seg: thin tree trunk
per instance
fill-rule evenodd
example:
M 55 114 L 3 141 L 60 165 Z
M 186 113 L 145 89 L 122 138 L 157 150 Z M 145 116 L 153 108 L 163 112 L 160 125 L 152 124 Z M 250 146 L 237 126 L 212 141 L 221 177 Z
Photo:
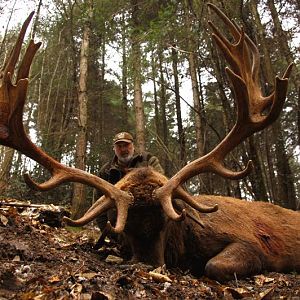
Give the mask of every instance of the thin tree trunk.
M 86 153 L 87 139 L 87 104 L 88 100 L 87 89 L 88 61 L 88 57 L 90 33 L 91 30 L 89 21 L 87 22 L 84 27 L 82 43 L 81 44 L 80 62 L 79 69 L 80 75 L 79 73 L 78 96 L 79 107 L 78 116 L 78 121 L 79 131 L 77 136 L 75 166 L 80 169 L 84 170 L 85 168 Z M 72 217 L 77 218 L 81 217 L 88 205 L 85 200 L 85 186 L 75 182 L 73 191 L 72 212 Z M 91 16 L 92 10 L 90 6 L 90 18 Z
M 300 145 L 300 87 L 299 85 L 298 92 L 297 107 L 298 108 L 297 113 L 297 120 L 298 136 L 298 145 Z
M 40 131 L 42 127 L 44 120 L 42 113 L 43 112 L 42 107 L 42 103 L 43 99 L 42 94 L 42 90 L 44 75 L 45 64 L 46 56 L 46 50 L 43 51 L 43 52 L 41 68 L 39 82 L 38 90 L 37 105 L 38 109 L 37 114 L 37 127 Z
M 200 157 L 204 155 L 204 144 L 203 131 L 204 133 L 201 115 L 201 108 L 202 110 L 200 99 L 199 87 L 197 77 L 197 66 L 196 49 L 194 41 L 192 35 L 191 16 L 189 10 L 189 5 L 187 0 L 185 2 L 185 16 L 186 28 L 188 33 L 187 40 L 187 47 L 189 52 L 188 57 L 189 67 L 189 71 L 191 78 L 194 109 L 195 128 L 197 151 L 198 156 Z
M 282 54 L 282 57 L 286 59 L 288 63 L 290 63 L 294 61 L 294 59 L 287 42 L 286 34 L 282 28 L 281 23 L 279 19 L 278 13 L 275 6 L 274 0 L 268 0 L 267 3 L 271 13 L 272 19 L 274 24 L 275 34 L 276 35 L 280 46 L 279 50 Z
M 99 97 L 99 105 L 100 115 L 99 134 L 98 139 L 100 144 L 103 144 L 103 140 L 105 124 L 104 107 L 104 92 L 105 78 L 104 80 L 105 74 L 105 64 L 106 46 L 106 42 L 105 35 L 103 35 L 101 47 L 101 58 L 100 77 L 99 86 L 100 90 Z M 123 77 L 122 80 L 124 80 Z
M 158 53 L 159 72 L 160 84 L 160 106 L 161 110 L 162 128 L 162 138 L 164 145 L 165 148 L 168 149 L 168 135 L 167 114 L 166 107 L 167 103 L 166 86 L 166 85 L 164 77 L 163 66 L 163 55 L 162 50 L 159 46 Z M 164 153 L 164 169 L 166 174 L 170 176 L 170 163 L 168 157 L 168 153 Z
M 200 99 L 198 81 L 197 82 L 195 55 L 193 52 L 190 52 L 189 57 L 189 70 L 191 78 L 192 86 L 193 101 L 194 105 L 195 113 L 194 117 L 195 119 L 195 126 L 196 140 L 198 156 L 200 157 L 204 155 L 204 145 L 203 130 L 203 126 L 201 116 L 201 112 Z
M 122 17 L 122 97 L 123 117 L 123 128 L 128 128 L 129 123 L 128 104 L 128 90 L 127 86 L 128 76 L 128 64 L 127 60 L 126 41 L 126 26 L 124 14 L 123 12 Z
M 276 202 L 284 207 L 296 210 L 296 202 L 297 204 L 295 188 L 293 181 L 293 176 L 287 155 L 284 144 L 284 141 L 281 128 L 280 123 L 277 122 L 273 127 L 273 131 L 276 138 L 276 144 L 275 151 L 277 159 L 276 164 L 278 174 L 277 177 L 277 186 L 276 199 L 274 199 L 275 204 Z
M 135 116 L 136 138 L 136 147 L 137 151 L 141 152 L 145 151 L 145 122 L 144 109 L 142 97 L 142 81 L 141 76 L 142 72 L 141 67 L 141 50 L 139 32 L 140 23 L 139 20 L 139 15 L 138 0 L 131 0 L 132 8 L 132 18 L 133 24 L 132 37 L 131 35 L 132 41 L 132 52 L 133 70 L 134 100 Z
M 161 135 L 160 116 L 159 111 L 158 97 L 157 93 L 156 78 L 156 70 L 155 53 L 153 52 L 152 51 L 151 60 L 152 73 L 153 83 L 154 103 L 154 107 L 155 115 L 154 120 L 155 118 L 155 124 L 156 136 L 159 138 Z
M 32 28 L 31 37 L 33 40 L 35 37 L 35 36 L 37 28 L 39 22 L 40 10 L 42 6 L 42 0 L 39 0 L 37 7 L 36 12 L 34 23 Z
M 185 134 L 183 128 L 182 118 L 181 114 L 181 110 L 180 95 L 179 88 L 178 67 L 178 56 L 177 52 L 173 47 L 172 50 L 172 66 L 174 79 L 175 87 L 174 86 L 175 91 L 175 95 L 176 113 L 177 121 L 178 135 L 180 151 L 180 165 L 182 166 L 186 164 L 186 151 L 185 138 Z
M 4 151 L 4 157 L 1 162 L 0 169 L 0 193 L 3 193 L 6 189 L 8 186 L 10 177 L 10 173 L 13 159 L 15 151 L 14 149 L 6 147 L 3 147 Z
M 15 0 L 10 14 L 9 17 L 8 21 L 6 25 L 5 31 L 2 39 L 0 49 L 0 53 L 4 52 L 3 51 L 3 50 L 5 43 L 7 35 L 8 30 L 10 23 L 12 17 L 15 12 L 15 10 L 14 10 L 17 0 Z M 5 58 L 4 61 L 6 61 Z
M 257 146 L 258 148 L 259 146 L 257 142 L 256 144 L 252 135 L 249 139 L 249 149 L 251 160 L 253 161 L 254 167 L 254 172 L 252 172 L 249 176 L 252 186 L 252 190 L 255 196 L 256 200 L 267 201 L 268 201 L 268 198 L 266 190 L 265 183 L 264 185 L 263 173 L 259 157 L 259 154 L 257 150 Z
M 65 77 L 63 89 L 68 92 L 66 93 L 62 102 L 62 111 L 61 118 L 59 122 L 60 126 L 59 129 L 60 133 L 59 136 L 59 140 L 57 143 L 57 150 L 62 148 L 65 142 L 65 140 L 67 133 L 67 129 L 69 125 L 74 104 L 72 103 L 74 102 L 73 97 L 70 100 L 69 95 L 72 93 L 73 89 L 73 85 L 72 87 L 73 82 L 70 79 L 71 75 L 70 75 L 72 71 L 70 66 L 70 62 L 68 62 L 66 69 L 64 73 Z
M 276 195 L 276 190 L 275 192 L 276 187 L 276 183 L 274 167 L 274 160 L 272 148 L 272 141 L 270 141 L 269 137 L 272 133 L 272 128 L 267 128 L 264 134 L 265 145 L 265 149 L 267 164 L 268 174 L 267 179 L 269 187 L 269 191 L 272 204 L 273 203 Z

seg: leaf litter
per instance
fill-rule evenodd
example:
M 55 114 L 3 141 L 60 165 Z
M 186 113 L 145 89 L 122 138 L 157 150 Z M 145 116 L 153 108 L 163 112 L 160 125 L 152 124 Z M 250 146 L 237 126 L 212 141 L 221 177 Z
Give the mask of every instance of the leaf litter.
M 33 208 L 7 207 L 0 206 L 0 299 L 40 300 L 49 299 L 75 299 L 86 300 L 109 299 L 228 299 L 255 299 L 259 300 L 278 299 L 300 299 L 300 274 L 266 273 L 241 280 L 237 279 L 226 283 L 220 283 L 205 277 L 195 278 L 190 274 L 177 269 L 155 268 L 140 263 L 132 264 L 120 257 L 119 246 L 109 239 L 100 250 L 96 251 L 93 247 L 99 236 L 99 230 L 93 225 L 86 226 L 82 230 L 76 231 L 58 226 L 59 222 L 53 222 L 53 213 L 48 223 L 39 215 L 46 215 L 40 207 Z

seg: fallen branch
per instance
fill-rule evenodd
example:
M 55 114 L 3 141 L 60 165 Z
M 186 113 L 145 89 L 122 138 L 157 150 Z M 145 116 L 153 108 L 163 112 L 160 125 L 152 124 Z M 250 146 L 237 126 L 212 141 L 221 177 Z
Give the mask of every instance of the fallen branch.
M 13 202 L 4 202 L 0 201 L 0 209 L 3 206 L 16 207 L 29 208 L 27 207 L 34 208 L 42 208 L 56 210 L 66 210 L 60 207 L 56 206 L 55 206 L 52 204 L 33 204 L 29 203 Z

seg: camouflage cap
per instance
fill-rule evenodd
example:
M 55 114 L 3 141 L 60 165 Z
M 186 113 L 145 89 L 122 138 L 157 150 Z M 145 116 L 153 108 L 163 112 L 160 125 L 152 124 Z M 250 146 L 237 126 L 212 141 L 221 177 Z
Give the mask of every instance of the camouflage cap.
M 116 134 L 113 140 L 114 145 L 115 144 L 119 142 L 125 142 L 129 143 L 133 142 L 133 138 L 131 134 L 127 132 L 121 132 L 117 134 Z

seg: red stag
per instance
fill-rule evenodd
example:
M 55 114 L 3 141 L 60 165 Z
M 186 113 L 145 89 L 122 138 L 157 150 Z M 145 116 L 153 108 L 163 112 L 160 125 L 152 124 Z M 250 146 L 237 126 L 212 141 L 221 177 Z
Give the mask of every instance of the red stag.
M 79 182 L 100 189 L 105 194 L 87 212 L 81 219 L 75 221 L 65 218 L 66 223 L 76 226 L 81 226 L 95 219 L 98 215 L 116 207 L 117 214 L 116 224 L 107 223 L 107 230 L 121 234 L 130 246 L 132 253 L 132 259 L 156 265 L 178 266 L 182 268 L 188 268 L 196 274 L 205 274 L 210 277 L 222 281 L 258 273 L 264 270 L 283 272 L 288 271 L 300 271 L 300 213 L 263 202 L 249 202 L 223 196 L 191 196 L 180 187 L 186 180 L 200 173 L 213 172 L 226 178 L 237 179 L 244 177 L 252 170 L 251 162 L 242 172 L 235 172 L 226 168 L 223 162 L 226 155 L 246 138 L 268 126 L 276 120 L 282 109 L 286 95 L 291 66 L 288 67 L 282 78 L 276 78 L 275 89 L 271 95 L 265 97 L 261 94 L 259 82 L 259 54 L 257 48 L 244 31 L 234 24 L 214 5 L 209 4 L 210 8 L 221 18 L 230 31 L 235 41 L 231 43 L 220 33 L 213 23 L 209 23 L 213 31 L 213 37 L 232 69 L 226 69 L 233 87 L 237 108 L 237 120 L 233 128 L 223 140 L 211 152 L 187 165 L 169 180 L 162 175 L 149 168 L 136 169 L 130 172 L 114 186 L 98 177 L 78 169 L 62 165 L 33 144 L 25 133 L 22 122 L 22 113 L 27 91 L 29 70 L 34 56 L 40 45 L 31 41 L 20 65 L 15 84 L 12 83 L 13 73 L 18 60 L 24 35 L 32 15 L 25 21 L 15 46 L 2 71 L 0 93 L 0 144 L 17 149 L 49 170 L 52 176 L 46 183 L 36 184 L 28 175 L 24 176 L 27 184 L 33 188 L 45 191 L 53 188 L 64 182 Z

